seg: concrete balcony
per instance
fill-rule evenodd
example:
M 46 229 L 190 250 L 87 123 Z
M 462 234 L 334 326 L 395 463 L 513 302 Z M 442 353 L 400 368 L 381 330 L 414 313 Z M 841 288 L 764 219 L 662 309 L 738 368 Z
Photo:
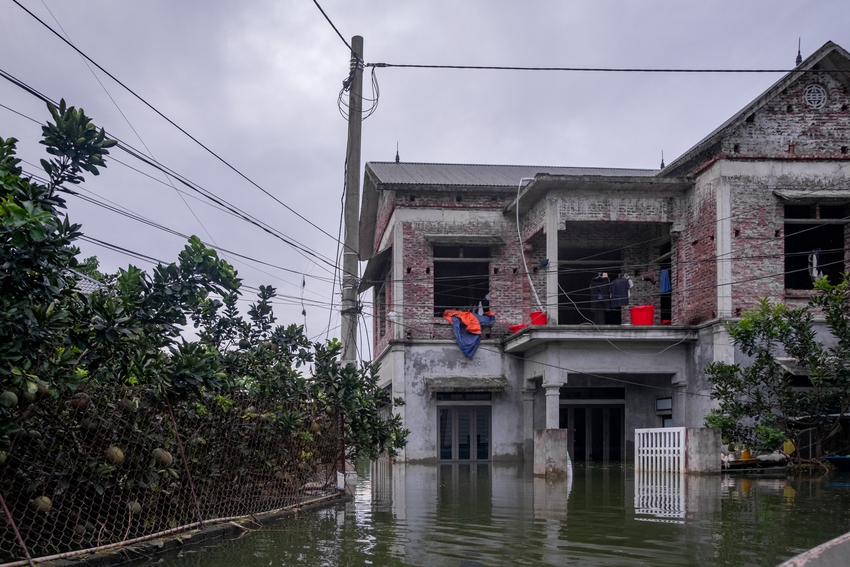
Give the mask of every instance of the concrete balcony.
M 585 325 L 541 325 L 527 327 L 521 331 L 506 338 L 503 344 L 506 353 L 522 353 L 550 343 L 595 343 L 602 342 L 620 346 L 638 347 L 638 345 L 651 347 L 666 346 L 687 343 L 696 343 L 699 334 L 694 327 L 674 326 L 649 326 L 603 325 L 599 326 Z

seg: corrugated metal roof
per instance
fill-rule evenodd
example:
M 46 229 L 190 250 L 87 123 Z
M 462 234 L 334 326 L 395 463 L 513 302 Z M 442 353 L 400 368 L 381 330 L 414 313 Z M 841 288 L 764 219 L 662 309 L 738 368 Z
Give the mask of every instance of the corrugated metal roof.
M 533 177 L 538 174 L 563 175 L 622 176 L 626 177 L 643 176 L 651 177 L 657 174 L 660 170 L 609 168 L 556 167 L 550 166 L 450 164 L 390 162 L 369 162 L 365 166 L 372 171 L 380 184 L 403 185 L 432 185 L 461 186 L 504 187 L 516 187 L 523 177 Z

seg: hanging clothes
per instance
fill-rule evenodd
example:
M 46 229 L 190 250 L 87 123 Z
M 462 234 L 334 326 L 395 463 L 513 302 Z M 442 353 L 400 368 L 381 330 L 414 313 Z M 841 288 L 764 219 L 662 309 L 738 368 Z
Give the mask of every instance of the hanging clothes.
M 591 297 L 590 303 L 593 322 L 598 325 L 605 324 L 605 313 L 610 307 L 610 280 L 605 274 L 599 274 L 591 280 L 589 288 Z
M 819 277 L 823 276 L 823 272 L 819 269 L 819 257 L 820 249 L 815 249 L 808 257 L 808 270 L 812 281 L 814 281 Z
M 479 315 L 468 311 L 447 310 L 443 312 L 443 317 L 452 324 L 453 333 L 460 349 L 466 358 L 471 359 L 479 347 L 481 340 L 481 325 L 492 325 L 495 321 L 495 317 L 493 313 L 489 311 L 483 315 Z
M 670 270 L 666 269 L 660 270 L 660 286 L 659 291 L 662 293 L 670 293 L 672 290 L 671 285 L 670 274 Z
M 620 276 L 610 282 L 610 305 L 612 309 L 620 308 L 629 305 L 629 288 L 630 290 L 629 280 Z

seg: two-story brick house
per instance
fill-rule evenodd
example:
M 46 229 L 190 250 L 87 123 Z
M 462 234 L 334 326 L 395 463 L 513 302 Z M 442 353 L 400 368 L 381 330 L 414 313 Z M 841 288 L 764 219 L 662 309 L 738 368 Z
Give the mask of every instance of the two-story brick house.
M 850 212 L 850 54 L 831 41 L 665 169 L 653 170 L 367 162 L 360 225 L 360 255 L 367 263 L 360 290 L 372 293 L 374 351 L 383 384 L 407 404 L 398 409 L 411 433 L 403 460 L 518 460 L 531 458 L 533 429 L 568 428 L 570 453 L 575 460 L 630 460 L 635 427 L 700 426 L 711 405 L 705 369 L 710 362 L 742 360 L 730 343 L 724 324 L 754 306 L 758 297 L 802 305 L 811 293 L 813 269 L 837 280 L 847 267 Z M 470 360 L 461 354 L 443 310 L 477 310 L 480 303 L 495 312 L 496 323 L 483 329 L 481 346 Z M 547 324 L 510 329 L 542 311 Z M 653 310 L 652 325 L 639 325 L 649 312 Z

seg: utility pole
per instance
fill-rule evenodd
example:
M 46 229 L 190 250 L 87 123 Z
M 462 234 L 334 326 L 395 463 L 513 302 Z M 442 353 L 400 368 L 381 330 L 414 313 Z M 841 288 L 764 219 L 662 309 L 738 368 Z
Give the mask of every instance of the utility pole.
M 360 308 L 358 301 L 359 224 L 361 137 L 362 115 L 362 82 L 363 40 L 362 36 L 354 36 L 351 41 L 352 51 L 351 63 L 353 74 L 349 92 L 348 119 L 348 137 L 346 155 L 346 170 L 344 212 L 344 238 L 342 272 L 341 330 L 343 347 L 341 362 L 345 365 L 357 362 L 357 341 L 358 319 Z

